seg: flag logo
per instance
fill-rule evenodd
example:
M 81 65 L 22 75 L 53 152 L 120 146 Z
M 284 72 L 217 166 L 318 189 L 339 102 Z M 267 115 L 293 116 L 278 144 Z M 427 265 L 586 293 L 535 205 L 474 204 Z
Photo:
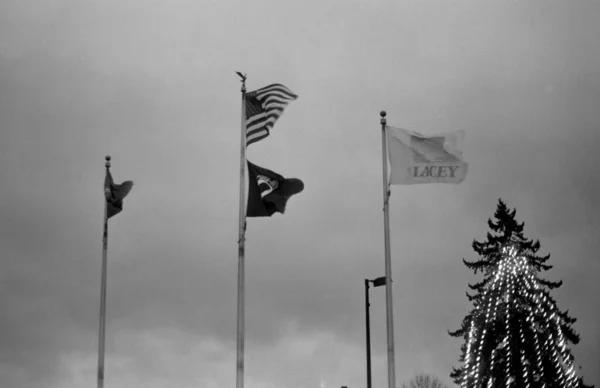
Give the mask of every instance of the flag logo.
M 246 147 L 269 136 L 270 131 L 290 101 L 296 100 L 298 96 L 285 86 L 281 84 L 273 84 L 245 94 L 246 110 Z
M 262 175 L 257 175 L 257 179 L 258 187 L 260 191 L 261 197 L 265 198 L 264 197 L 269 194 L 275 190 L 279 187 L 279 183 L 274 179 L 270 179 L 269 177 Z

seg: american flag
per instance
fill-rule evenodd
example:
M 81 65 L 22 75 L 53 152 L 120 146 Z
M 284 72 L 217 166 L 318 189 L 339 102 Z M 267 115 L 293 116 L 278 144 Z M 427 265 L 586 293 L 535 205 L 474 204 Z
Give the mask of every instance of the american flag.
M 283 112 L 289 101 L 296 100 L 298 96 L 282 84 L 273 84 L 246 94 L 246 146 L 259 141 L 269 136 L 269 131 Z

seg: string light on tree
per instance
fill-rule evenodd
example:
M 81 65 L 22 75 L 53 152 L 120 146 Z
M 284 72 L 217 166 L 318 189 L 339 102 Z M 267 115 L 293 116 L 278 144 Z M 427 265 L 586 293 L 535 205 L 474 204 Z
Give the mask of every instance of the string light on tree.
M 565 312 L 560 311 L 550 294 L 550 290 L 560 287 L 563 283 L 545 280 L 539 276 L 542 271 L 550 270 L 552 266 L 545 264 L 551 255 L 539 256 L 540 243 L 523 237 L 523 224 L 515 220 L 516 210 L 509 210 L 503 201 L 499 200 L 494 219 L 487 222 L 491 230 L 483 242 L 474 241 L 472 245 L 480 260 L 470 262 L 463 259 L 464 264 L 476 273 L 483 272 L 483 281 L 469 286 L 476 293 L 466 295 L 473 304 L 473 308 L 463 320 L 461 328 L 448 334 L 464 338 L 465 344 L 461 347 L 460 368 L 454 368 L 451 377 L 463 388 L 495 388 L 499 387 L 522 388 L 590 388 L 576 372 L 573 358 L 568 345 L 579 343 L 579 336 L 570 326 L 576 321 Z

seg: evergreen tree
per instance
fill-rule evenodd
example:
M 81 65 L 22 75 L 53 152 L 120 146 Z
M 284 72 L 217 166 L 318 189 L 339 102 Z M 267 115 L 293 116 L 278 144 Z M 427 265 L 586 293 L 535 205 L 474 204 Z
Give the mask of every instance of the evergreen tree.
M 579 343 L 579 336 L 570 326 L 577 320 L 569 316 L 568 311 L 560 311 L 549 291 L 562 286 L 562 281 L 554 282 L 542 279 L 538 274 L 553 267 L 546 264 L 551 255 L 538 256 L 539 242 L 524 238 L 523 223 L 518 223 L 515 219 L 516 210 L 510 210 L 500 198 L 493 220 L 488 220 L 488 225 L 493 233 L 488 232 L 486 242 L 473 241 L 472 247 L 479 256 L 479 260 L 470 262 L 463 259 L 464 264 L 476 274 L 480 270 L 484 276 L 482 281 L 468 286 L 475 293 L 466 295 L 474 308 L 463 320 L 461 328 L 448 334 L 454 337 L 462 337 L 465 341 L 461 349 L 460 368 L 454 368 L 450 376 L 461 388 L 487 388 L 498 387 L 529 388 L 593 388 L 584 384 L 575 367 L 573 357 L 567 345 Z

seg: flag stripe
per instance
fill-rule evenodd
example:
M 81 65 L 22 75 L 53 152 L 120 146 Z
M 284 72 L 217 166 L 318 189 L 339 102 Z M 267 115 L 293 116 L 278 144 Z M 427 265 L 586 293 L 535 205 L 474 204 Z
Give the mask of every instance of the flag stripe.
M 262 131 L 255 133 L 247 138 L 247 145 L 257 142 L 265 138 L 269 135 L 269 132 L 266 130 L 262 130 Z
M 298 96 L 291 91 L 290 89 L 285 86 L 281 84 L 275 83 L 277 84 L 272 84 L 257 90 L 256 93 L 258 94 L 279 93 L 282 95 L 288 96 L 291 99 L 296 99 Z
M 285 86 L 281 84 L 272 84 L 252 92 L 246 93 L 246 147 L 269 136 L 270 132 L 275 123 L 283 113 L 290 101 L 297 99 L 298 96 Z
M 247 125 L 247 134 L 248 134 L 256 130 L 264 128 L 268 129 L 272 128 L 277 119 L 277 117 L 272 115 L 270 115 L 266 117 L 262 117 L 260 120 L 256 120 L 255 122 L 250 123 L 250 125 Z

